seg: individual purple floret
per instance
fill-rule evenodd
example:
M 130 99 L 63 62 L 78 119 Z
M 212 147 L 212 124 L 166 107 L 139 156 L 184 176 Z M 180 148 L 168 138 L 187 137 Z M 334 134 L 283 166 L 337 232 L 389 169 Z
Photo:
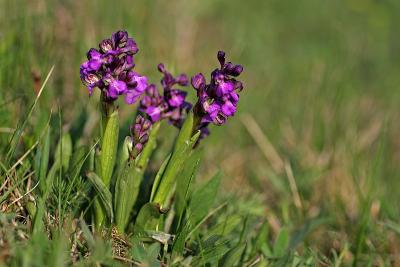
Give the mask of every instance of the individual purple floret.
M 211 80 L 209 84 L 207 84 L 204 75 L 201 73 L 194 75 L 191 80 L 192 85 L 197 92 L 198 100 L 194 108 L 194 114 L 200 121 L 196 130 L 201 130 L 201 135 L 205 136 L 209 134 L 207 127 L 210 122 L 216 125 L 221 125 L 225 123 L 227 119 L 235 114 L 239 98 L 238 92 L 243 89 L 242 83 L 234 78 L 240 75 L 243 70 L 242 65 L 236 65 L 230 62 L 225 63 L 225 52 L 219 51 L 217 55 L 220 64 L 220 68 L 214 70 L 211 74 Z
M 144 146 L 147 142 L 149 137 L 149 132 L 151 128 L 152 124 L 150 120 L 146 119 L 139 114 L 136 118 L 135 123 L 135 124 L 131 126 L 132 149 L 130 153 L 131 158 L 135 158 L 141 153 Z
M 163 88 L 163 95 L 160 95 L 154 83 L 147 87 L 145 95 L 142 100 L 140 106 L 140 110 L 148 115 L 152 122 L 155 122 L 160 120 L 166 118 L 174 125 L 179 128 L 181 127 L 186 113 L 190 110 L 192 105 L 185 101 L 187 93 L 184 91 L 174 88 L 175 85 L 186 86 L 188 85 L 188 79 L 186 75 L 182 74 L 175 78 L 165 68 L 163 64 L 158 64 L 158 70 L 164 75 L 161 80 L 161 84 Z
M 99 49 L 92 48 L 88 51 L 87 56 L 88 60 L 81 65 L 80 70 L 80 76 L 83 83 L 88 88 L 90 95 L 96 86 L 103 92 L 103 100 L 107 102 L 113 102 L 121 95 L 125 95 L 125 102 L 128 104 L 134 104 L 148 86 L 147 77 L 141 75 L 131 70 L 135 67 L 133 55 L 137 53 L 138 49 L 135 41 L 129 37 L 127 31 L 118 31 L 113 33 L 111 39 L 106 39 L 100 42 Z

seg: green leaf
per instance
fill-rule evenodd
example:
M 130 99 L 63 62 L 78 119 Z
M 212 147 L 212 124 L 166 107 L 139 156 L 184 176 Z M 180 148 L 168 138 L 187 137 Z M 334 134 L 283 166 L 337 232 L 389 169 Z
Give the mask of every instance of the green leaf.
M 7 148 L 7 152 L 6 163 L 8 164 L 11 160 L 15 152 L 16 148 L 19 143 L 20 139 L 29 119 L 31 116 L 36 105 L 54 69 L 54 66 L 52 66 L 43 83 L 34 101 L 30 107 L 27 114 L 22 118 L 24 118 L 22 122 L 20 122 L 13 134 L 11 138 Z
M 198 169 L 200 160 L 200 153 L 193 153 L 185 163 L 182 171 L 178 177 L 177 181 L 175 206 L 176 216 L 178 218 L 178 222 L 176 228 L 179 229 L 183 214 L 186 208 L 188 202 L 189 196 L 190 187 Z
M 276 257 L 282 257 L 285 253 L 288 247 L 289 243 L 289 233 L 287 229 L 288 228 L 282 228 L 279 233 L 275 242 L 273 250 L 275 258 Z
M 111 222 L 114 220 L 114 217 L 112 205 L 112 196 L 108 188 L 95 172 L 91 172 L 87 174 L 87 176 L 93 185 L 96 190 L 101 201 L 102 206 L 104 207 Z
M 160 124 L 156 122 L 152 127 L 149 137 L 149 139 L 142 152 L 135 161 L 128 162 L 126 157 L 123 167 L 119 170 L 115 190 L 115 196 L 116 224 L 118 231 L 123 232 L 128 223 L 130 214 L 137 199 L 145 171 L 151 155 L 156 147 L 156 140 Z M 131 145 L 130 140 L 126 140 L 123 146 L 127 147 Z M 123 158 L 125 155 L 121 155 Z
M 132 143 L 131 138 L 127 136 L 124 141 L 120 150 L 118 154 L 117 166 L 116 173 L 116 185 L 118 182 L 118 180 L 129 158 L 129 152 L 131 148 L 132 150 Z M 118 194 L 116 190 L 114 194 Z
M 207 236 L 216 235 L 224 235 L 224 236 L 229 234 L 235 229 L 243 222 L 243 218 L 242 216 L 237 214 L 233 214 L 233 215 L 227 217 L 226 219 L 215 225 L 207 231 Z
M 116 186 L 115 205 L 116 216 L 115 220 L 118 231 L 122 233 L 127 225 L 131 211 L 133 207 L 138 195 L 143 174 L 144 172 L 134 166 L 134 162 L 126 161 L 122 172 L 118 178 Z
M 136 219 L 135 227 L 135 231 L 146 230 L 152 230 L 157 229 L 161 215 L 160 210 L 158 205 L 153 203 L 146 203 L 140 210 L 138 215 Z
M 237 266 L 240 261 L 246 247 L 246 245 L 244 242 L 243 244 L 239 244 L 230 250 L 226 253 L 218 266 L 226 267 Z
M 193 128 L 193 114 L 194 113 L 190 112 L 187 117 L 181 129 L 175 142 L 174 149 L 174 151 L 178 151 L 182 150 L 183 146 L 189 141 L 192 136 Z
M 150 201 L 153 202 L 154 202 L 154 198 L 158 187 L 160 183 L 161 179 L 170 159 L 171 159 L 171 154 L 169 154 L 163 162 L 160 167 L 158 171 L 154 180 L 150 197 Z
M 80 220 L 80 228 L 82 231 L 84 237 L 86 241 L 90 248 L 94 248 L 96 245 L 95 239 L 94 238 L 88 226 L 82 217 Z
M 45 208 L 47 199 L 52 190 L 53 183 L 57 172 L 61 167 L 63 162 L 66 168 L 68 167 L 69 161 L 71 155 L 72 147 L 72 143 L 71 138 L 68 134 L 64 134 L 59 141 L 56 147 L 55 156 L 55 161 L 49 171 L 46 178 L 40 178 L 42 192 L 42 196 L 39 197 L 35 216 L 33 226 L 33 233 L 36 235 L 42 231 L 43 227 L 43 217 L 45 213 Z M 41 175 L 45 175 L 44 171 Z
M 39 176 L 38 174 L 39 180 L 39 186 L 42 193 L 43 194 L 45 190 L 46 184 L 46 176 L 48 168 L 49 161 L 50 141 L 50 133 L 51 129 L 52 128 L 48 127 L 45 134 L 44 138 L 41 143 L 40 146 L 40 150 L 37 152 L 40 153 Z
M 72 154 L 72 142 L 71 137 L 68 133 L 64 133 L 58 143 L 56 147 L 55 154 L 55 160 L 59 162 L 62 167 L 66 170 L 67 170 L 69 166 L 69 162 Z
M 81 146 L 74 151 L 73 156 L 72 156 L 68 171 L 68 178 L 74 180 L 79 175 L 84 164 L 90 155 L 91 151 L 90 152 L 87 146 Z
M 268 236 L 269 232 L 268 223 L 266 222 L 264 222 L 259 231 L 258 232 L 258 233 L 255 244 L 255 249 L 262 251 L 263 246 L 265 246 L 265 244 L 268 248 Z
M 174 258 L 183 255 L 184 250 L 186 241 L 190 233 L 193 228 L 189 221 L 180 229 L 180 230 L 175 238 L 172 250 L 173 255 L 171 256 Z
M 116 159 L 117 149 L 118 145 L 119 125 L 118 114 L 118 110 L 113 111 L 106 119 L 104 132 L 101 147 L 100 161 L 101 167 L 101 177 L 105 185 L 109 187 Z
M 200 221 L 207 215 L 209 210 L 212 206 L 216 197 L 221 179 L 221 173 L 219 172 L 204 185 L 196 191 L 193 194 L 192 198 L 190 202 L 189 209 L 190 214 L 189 215 L 190 220 L 195 224 L 196 224 Z
M 181 171 L 184 163 L 190 155 L 193 146 L 197 140 L 200 133 L 198 132 L 192 136 L 193 120 L 193 116 L 191 112 L 183 124 L 183 125 L 176 140 L 170 160 L 169 160 L 165 170 L 162 174 L 159 184 L 157 184 L 156 190 L 154 196 L 153 202 L 160 204 L 160 209 L 165 209 L 168 204 L 168 198 L 173 188 L 176 181 L 178 175 Z
M 192 260 L 191 266 L 202 266 L 208 264 L 208 263 L 212 265 L 216 263 L 230 250 L 228 246 L 228 242 L 224 241 L 226 242 L 216 243 L 206 247 L 205 249 L 199 252 L 200 255 L 193 257 L 193 262 Z

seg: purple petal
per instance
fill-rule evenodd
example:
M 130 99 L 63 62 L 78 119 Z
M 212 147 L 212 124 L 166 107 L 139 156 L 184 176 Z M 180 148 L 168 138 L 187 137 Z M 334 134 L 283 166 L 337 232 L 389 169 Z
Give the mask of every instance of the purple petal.
M 178 107 L 182 105 L 185 99 L 186 95 L 186 93 L 180 90 L 170 90 L 167 96 L 167 101 L 170 106 L 174 107 Z
M 81 64 L 80 69 L 80 75 L 81 77 L 87 75 L 89 73 L 88 66 L 88 61 L 85 61 L 85 62 Z
M 224 82 L 220 82 L 217 87 L 216 92 L 217 96 L 221 97 L 222 96 L 226 94 L 231 93 L 235 88 L 235 84 L 231 81 L 228 81 Z
M 239 95 L 234 91 L 232 91 L 229 96 L 229 100 L 234 104 L 232 105 L 237 105 L 239 99 Z
M 206 81 L 204 75 L 201 73 L 199 73 L 195 75 L 191 78 L 191 83 L 193 87 L 197 90 L 205 86 Z
M 94 48 L 92 48 L 88 51 L 87 56 L 87 58 L 90 60 L 95 59 L 100 60 L 102 55 L 99 51 Z
M 93 71 L 97 71 L 101 68 L 102 64 L 102 63 L 101 59 L 91 59 L 90 61 L 89 59 L 88 65 L 88 69 L 92 70 Z
M 117 95 L 121 95 L 127 92 L 127 86 L 125 82 L 117 80 L 113 80 L 109 85 L 108 90 L 108 96 L 115 99 L 119 96 Z
M 132 77 L 136 82 L 137 84 L 135 89 L 139 92 L 144 92 L 148 86 L 148 80 L 146 76 L 144 76 L 136 75 Z
M 128 70 L 132 69 L 135 65 L 134 63 L 133 56 L 131 55 L 127 55 L 124 59 L 123 70 Z
M 131 89 L 130 91 L 129 89 L 125 95 L 125 102 L 128 104 L 133 104 L 139 99 L 142 94 L 142 93 L 135 90 L 136 89 Z
M 221 109 L 221 106 L 217 103 L 208 104 L 208 102 L 204 102 L 203 104 L 203 108 L 204 110 L 211 118 L 212 119 L 216 116 Z
M 135 84 L 135 88 L 128 90 L 125 97 L 125 101 L 127 104 L 131 104 L 135 103 L 138 99 L 144 92 L 148 86 L 147 80 L 147 76 L 140 76 L 136 73 L 135 72 L 131 72 L 129 73 L 128 74 L 129 78 L 129 83 L 131 84 Z
M 151 106 L 146 109 L 146 112 L 149 116 L 153 122 L 160 120 L 161 116 L 161 111 L 159 107 L 158 107 Z
M 187 75 L 183 74 L 181 74 L 176 78 L 176 82 L 180 85 L 183 86 L 187 86 L 188 84 L 188 79 Z
M 236 111 L 236 107 L 231 103 L 233 102 L 227 101 L 221 106 L 221 110 L 224 115 L 228 116 L 232 116 L 234 115 Z

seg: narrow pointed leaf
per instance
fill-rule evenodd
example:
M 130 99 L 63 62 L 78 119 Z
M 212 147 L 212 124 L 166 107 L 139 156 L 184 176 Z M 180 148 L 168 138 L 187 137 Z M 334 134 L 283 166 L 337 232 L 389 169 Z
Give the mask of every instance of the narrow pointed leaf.
M 27 113 L 23 118 L 24 118 L 16 128 L 10 141 L 8 145 L 7 155 L 6 159 L 6 163 L 9 163 L 12 158 L 14 154 L 23 132 L 24 131 L 28 121 L 30 118 L 45 87 L 54 69 L 54 66 L 52 66 L 43 83 L 34 101 L 30 107 Z
M 112 205 L 112 196 L 108 188 L 96 173 L 92 172 L 91 172 L 87 174 L 87 176 L 96 190 L 101 201 L 102 206 L 104 207 L 111 222 L 113 221 L 114 217 Z
M 208 213 L 208 211 L 212 206 L 216 197 L 221 178 L 221 174 L 219 171 L 214 177 L 209 180 L 206 184 L 193 193 L 192 200 L 191 198 L 189 209 L 190 213 L 189 217 L 194 224 L 196 224 L 204 218 Z

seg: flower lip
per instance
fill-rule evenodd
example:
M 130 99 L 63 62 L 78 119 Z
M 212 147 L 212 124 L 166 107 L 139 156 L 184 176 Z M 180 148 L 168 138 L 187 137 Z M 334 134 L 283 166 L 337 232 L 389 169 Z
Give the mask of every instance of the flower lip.
M 124 94 L 127 90 L 127 86 L 125 82 L 117 80 L 112 80 L 109 85 L 109 90 L 108 90 L 110 98 L 116 98 L 120 95 Z
M 113 49 L 113 44 L 111 39 L 104 39 L 99 45 L 100 49 L 105 53 L 108 52 Z
M 100 78 L 97 75 L 89 73 L 90 74 L 85 75 L 83 79 L 84 83 L 87 85 L 95 85 L 98 81 L 99 83 Z

